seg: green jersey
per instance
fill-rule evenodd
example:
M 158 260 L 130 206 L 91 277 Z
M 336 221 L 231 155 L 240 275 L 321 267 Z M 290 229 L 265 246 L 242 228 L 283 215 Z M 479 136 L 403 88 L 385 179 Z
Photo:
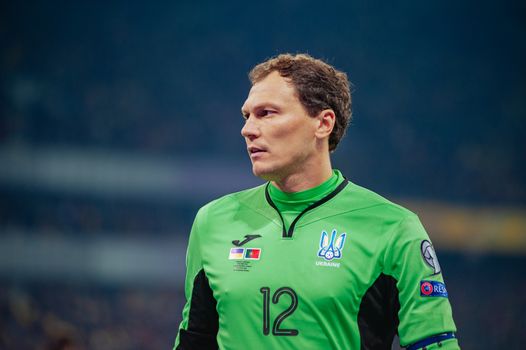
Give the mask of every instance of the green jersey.
M 189 239 L 185 293 L 187 299 L 174 349 L 390 349 L 394 335 L 398 334 L 402 345 L 417 348 L 458 349 L 451 309 L 439 264 L 429 238 L 416 215 L 376 194 L 344 179 L 339 171 L 334 171 L 333 176 L 320 186 L 303 192 L 286 194 L 269 184 L 225 196 L 208 204 L 198 211 Z

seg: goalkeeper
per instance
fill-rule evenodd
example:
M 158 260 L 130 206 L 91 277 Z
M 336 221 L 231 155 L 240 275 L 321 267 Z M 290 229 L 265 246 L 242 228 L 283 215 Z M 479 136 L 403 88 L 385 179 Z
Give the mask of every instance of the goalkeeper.
M 346 74 L 319 60 L 303 54 L 293 55 L 283 54 L 257 65 L 249 74 L 252 86 L 241 110 L 245 123 L 241 131 L 246 143 L 254 174 L 268 182 L 264 185 L 222 197 L 202 207 L 196 216 L 189 239 L 185 288 L 186 302 L 174 349 L 389 349 L 397 333 L 402 346 L 408 349 L 459 349 L 447 290 L 433 245 L 416 215 L 376 194 L 347 180 L 340 171 L 332 167 L 330 157 L 344 134 L 351 117 L 351 97 Z

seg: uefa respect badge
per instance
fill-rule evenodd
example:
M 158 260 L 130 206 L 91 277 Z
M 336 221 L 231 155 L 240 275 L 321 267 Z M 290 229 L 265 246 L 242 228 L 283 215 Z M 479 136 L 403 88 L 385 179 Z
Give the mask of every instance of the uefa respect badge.
M 423 297 L 448 297 L 448 293 L 444 283 L 437 281 L 427 281 L 425 280 L 420 282 L 420 295 Z

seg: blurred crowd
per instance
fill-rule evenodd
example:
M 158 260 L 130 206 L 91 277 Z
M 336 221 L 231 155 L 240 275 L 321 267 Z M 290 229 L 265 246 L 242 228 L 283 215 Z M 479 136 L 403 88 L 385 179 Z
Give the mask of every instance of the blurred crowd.
M 182 288 L 143 288 L 91 286 L 62 283 L 37 283 L 31 284 L 11 283 L 0 287 L 0 349 L 35 350 L 74 350 L 97 349 L 128 350 L 171 349 L 181 317 L 184 295 Z M 516 267 L 526 267 L 526 259 L 522 257 L 486 256 L 466 256 L 444 252 L 440 257 L 457 327 L 460 345 L 466 349 L 523 349 L 522 337 L 517 337 L 526 327 L 526 294 L 522 292 L 526 287 L 522 274 Z M 396 343 L 393 348 L 398 349 Z
M 183 203 L 175 201 L 132 201 L 124 199 L 112 199 L 88 198 L 84 196 L 72 196 L 8 190 L 4 192 L 0 191 L 3 200 L 0 201 L 0 229 L 14 228 L 31 232 L 45 232 L 64 235 L 79 235 L 88 236 L 102 233 L 114 235 L 128 236 L 133 235 L 150 235 L 165 236 L 182 234 L 187 235 L 196 209 L 195 203 Z
M 234 2 L 224 7 L 211 2 L 204 11 L 179 3 L 144 11 L 139 7 L 104 6 L 104 12 L 96 5 L 63 5 L 61 17 L 53 6 L 21 4 L 8 4 L 2 14 L 0 74 L 0 144 L 53 145 L 64 147 L 81 147 L 153 154 L 237 158 L 246 157 L 239 131 L 243 123 L 239 110 L 250 86 L 246 74 L 251 66 L 277 51 L 272 45 L 266 49 L 249 38 L 246 30 L 236 30 L 246 19 L 238 15 L 239 22 L 231 22 L 231 11 L 252 13 L 251 7 Z M 326 40 L 308 42 L 309 53 L 323 58 L 348 73 L 352 82 L 354 118 L 348 136 L 334 156 L 336 164 L 346 175 L 380 191 L 406 195 L 428 196 L 467 202 L 524 203 L 526 194 L 523 142 L 525 101 L 524 96 L 525 83 L 524 46 L 516 46 L 521 32 L 509 23 L 514 23 L 524 31 L 511 9 L 477 8 L 480 21 L 469 23 L 460 15 L 465 11 L 471 16 L 471 8 L 462 5 L 444 28 L 442 16 L 428 16 L 427 11 L 452 13 L 439 2 L 421 10 L 405 3 L 386 12 L 348 2 L 346 10 L 334 14 L 344 23 L 359 23 L 359 27 L 343 32 L 351 38 L 343 45 L 331 33 L 334 27 L 320 28 L 316 37 Z M 305 32 L 289 32 L 289 43 L 303 43 Z M 295 16 L 299 27 L 311 28 L 309 17 Z M 271 26 L 259 29 L 283 39 L 283 32 Z M 487 31 L 486 19 L 496 24 L 487 35 L 470 35 Z M 403 17 L 416 27 L 408 27 L 393 19 Z M 282 45 L 282 51 L 299 50 L 293 45 Z M 302 4 L 292 12 L 303 13 L 307 7 Z M 383 45 L 375 45 L 363 38 L 375 38 Z M 291 11 L 295 4 L 281 4 Z M 427 18 L 428 26 L 422 26 L 421 18 Z M 188 34 L 198 26 L 197 36 Z M 22 13 L 25 21 L 19 21 L 17 15 Z
M 35 350 L 76 350 L 99 349 L 128 350 L 137 349 L 168 349 L 172 346 L 180 318 L 184 296 L 181 290 L 169 289 L 106 288 L 99 286 L 74 286 L 61 283 L 54 284 L 38 284 L 26 285 L 14 284 L 0 289 L 0 349 Z

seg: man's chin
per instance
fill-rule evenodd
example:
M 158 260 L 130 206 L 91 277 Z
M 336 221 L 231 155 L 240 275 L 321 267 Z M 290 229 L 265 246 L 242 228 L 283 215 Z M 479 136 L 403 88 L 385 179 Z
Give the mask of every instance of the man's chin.
M 271 169 L 264 167 L 259 164 L 253 164 L 252 169 L 254 175 L 266 181 L 275 181 L 275 177 L 276 177 L 274 173 Z

